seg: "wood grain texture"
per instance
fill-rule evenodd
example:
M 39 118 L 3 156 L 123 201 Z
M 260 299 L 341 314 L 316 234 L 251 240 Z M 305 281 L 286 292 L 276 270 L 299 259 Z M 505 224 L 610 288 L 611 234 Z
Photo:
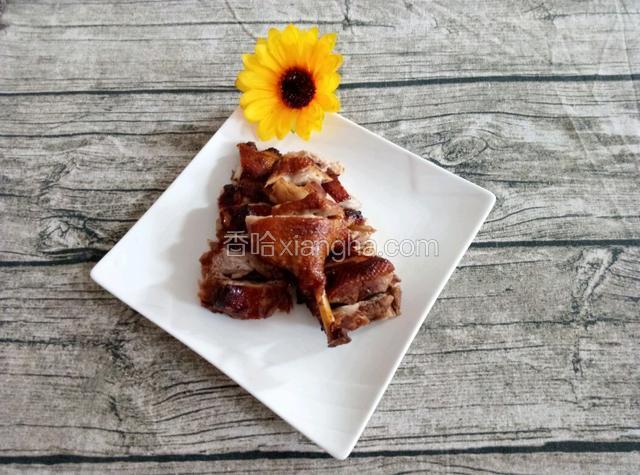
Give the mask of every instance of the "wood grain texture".
M 618 453 L 581 453 L 563 452 L 533 453 L 460 454 L 456 453 L 434 454 L 415 454 L 391 457 L 382 453 L 364 457 L 356 456 L 346 461 L 327 460 L 322 458 L 310 460 L 293 455 L 288 458 L 257 457 L 243 460 L 228 460 L 223 457 L 208 456 L 192 457 L 196 460 L 132 458 L 110 461 L 91 459 L 68 458 L 66 464 L 63 458 L 42 460 L 46 463 L 28 465 L 29 472 L 35 474 L 62 473 L 121 473 L 125 471 L 153 474 L 183 474 L 246 473 L 248 465 L 259 467 L 259 473 L 332 474 L 337 473 L 353 474 L 366 473 L 395 474 L 400 473 L 475 474 L 479 473 L 500 474 L 514 473 L 514 467 L 522 469 L 517 473 L 540 473 L 554 475 L 584 473 L 610 473 L 635 474 L 640 463 L 640 457 L 636 452 L 625 458 Z M 16 464 L 4 467 L 8 474 L 23 473 L 24 466 Z
M 640 229 L 638 171 L 640 116 L 632 81 L 548 84 L 536 82 L 500 84 L 498 100 L 494 84 L 438 85 L 343 91 L 346 115 L 389 139 L 493 191 L 497 196 L 496 208 L 478 236 L 477 243 L 589 240 L 637 241 Z M 0 152 L 3 156 L 4 182 L 0 199 L 13 231 L 0 238 L 0 256 L 12 261 L 39 261 L 45 259 L 72 259 L 108 250 L 161 193 L 233 109 L 239 97 L 234 93 L 186 93 L 0 97 Z
M 173 1 L 152 0 L 129 2 L 110 1 L 85 3 L 70 0 L 61 2 L 25 1 L 10 3 L 2 19 L 3 25 L 0 60 L 13 73 L 0 77 L 0 91 L 19 92 L 49 91 L 214 88 L 230 89 L 240 66 L 238 54 L 251 50 L 257 36 L 264 35 L 270 25 L 297 24 L 319 24 L 323 30 L 340 32 L 340 49 L 347 59 L 343 69 L 346 84 L 357 85 L 370 83 L 421 79 L 524 75 L 560 76 L 575 75 L 630 75 L 640 60 L 640 39 L 637 34 L 640 18 L 637 2 L 632 1 L 588 3 L 562 0 L 550 2 L 481 0 L 471 8 L 463 0 L 445 3 L 396 0 L 382 2 L 321 0 L 312 2 L 263 5 L 259 2 Z
M 0 2 L 0 472 L 116 472 L 175 473 L 242 472 L 307 473 L 342 472 L 637 473 L 640 469 L 640 94 L 640 12 L 637 1 L 524 1 L 435 2 L 409 1 L 364 2 L 358 0 L 303 2 L 113 0 Z M 345 116 L 495 193 L 499 201 L 432 311 L 348 462 L 333 461 L 212 366 L 91 282 L 87 272 L 159 196 L 237 105 L 238 95 L 232 86 L 240 58 L 269 27 L 292 22 L 340 32 L 339 49 L 345 56 L 341 94 Z
M 640 372 L 635 360 L 640 322 L 636 310 L 640 294 L 639 249 L 622 247 L 577 249 L 542 247 L 471 250 L 443 293 L 415 341 L 357 447 L 358 451 L 444 449 L 542 443 L 569 440 L 636 440 Z M 3 314 L 0 398 L 4 416 L 0 432 L 4 452 L 34 456 L 50 453 L 53 440 L 56 452 L 92 456 L 128 453 L 178 454 L 198 452 L 215 446 L 217 453 L 294 450 L 317 453 L 317 449 L 224 376 L 160 330 L 88 281 L 89 264 L 1 268 L 0 277 L 7 283 L 0 294 L 0 308 Z

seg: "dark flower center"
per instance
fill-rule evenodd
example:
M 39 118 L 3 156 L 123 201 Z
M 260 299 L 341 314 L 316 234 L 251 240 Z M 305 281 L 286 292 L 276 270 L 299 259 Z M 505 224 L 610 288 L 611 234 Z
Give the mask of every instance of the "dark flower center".
M 307 71 L 301 68 L 291 68 L 284 73 L 280 81 L 280 88 L 282 100 L 288 107 L 297 109 L 307 106 L 312 100 L 315 94 L 316 88 L 311 74 Z

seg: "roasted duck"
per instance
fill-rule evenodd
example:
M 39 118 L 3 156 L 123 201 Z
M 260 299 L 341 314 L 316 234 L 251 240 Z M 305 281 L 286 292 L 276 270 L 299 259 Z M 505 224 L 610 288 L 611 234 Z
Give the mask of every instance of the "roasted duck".
M 343 168 L 337 163 L 328 163 L 307 152 L 282 153 L 272 148 L 260 151 L 251 142 L 238 145 L 241 166 L 233 173 L 231 184 L 225 185 L 218 201 L 217 241 L 210 242 L 210 249 L 200 257 L 202 272 L 199 295 L 202 305 L 211 310 L 242 319 L 266 318 L 277 310 L 290 311 L 294 291 L 319 320 L 326 335 L 329 347 L 350 342 L 349 332 L 373 321 L 397 316 L 400 311 L 400 293 L 399 280 L 390 261 L 371 253 L 369 238 L 374 231 L 358 209 L 359 205 L 338 180 Z

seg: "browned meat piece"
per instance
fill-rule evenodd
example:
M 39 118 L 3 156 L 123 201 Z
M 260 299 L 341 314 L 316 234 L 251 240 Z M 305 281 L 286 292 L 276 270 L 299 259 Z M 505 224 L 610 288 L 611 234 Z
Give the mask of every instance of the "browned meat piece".
M 269 199 L 263 188 L 263 183 L 253 180 L 245 179 L 243 178 L 232 184 L 224 185 L 223 190 L 218 200 L 218 204 L 220 208 L 251 203 L 264 203 L 269 201 Z
M 243 195 L 235 184 L 225 184 L 223 189 L 218 199 L 218 204 L 220 208 L 230 206 L 234 206 L 242 204 L 244 199 L 245 199 Z
M 361 211 L 349 208 L 345 208 L 344 211 L 348 226 L 360 226 L 365 224 L 367 222 L 363 216 Z
M 316 303 L 330 347 L 351 341 L 346 332 L 336 326 L 325 291 L 326 280 L 324 270 L 325 260 L 335 242 L 346 239 L 347 231 L 344 220 L 310 216 L 270 216 L 266 217 L 247 217 L 247 230 L 257 236 L 262 247 L 256 250 L 266 262 L 289 271 L 297 278 L 298 286 L 307 299 Z M 264 252 L 264 246 L 269 243 L 274 246 L 268 252 Z
M 245 218 L 248 216 L 266 216 L 271 214 L 271 205 L 264 203 L 247 203 L 249 204 L 236 205 L 220 208 L 220 220 L 219 237 L 223 236 L 225 232 L 239 232 L 246 231 Z
M 277 310 L 289 311 L 292 305 L 291 288 L 284 278 L 283 272 L 248 253 L 238 255 L 231 253 L 218 242 L 210 242 L 210 249 L 202 255 L 200 259 L 202 275 L 199 292 L 201 304 L 210 310 L 227 314 L 235 318 L 246 319 L 265 318 L 271 315 Z
M 316 155 L 310 152 L 306 151 L 296 151 L 285 154 L 285 159 L 293 158 L 298 159 L 308 159 L 312 161 L 321 171 L 326 173 L 330 177 L 337 177 L 344 171 L 344 167 L 338 162 L 328 162 L 320 158 Z
M 346 238 L 346 228 L 343 220 L 311 216 L 271 216 L 261 217 L 249 216 L 246 220 L 247 228 L 250 233 L 256 236 L 255 240 L 261 247 L 252 251 L 258 253 L 263 260 L 275 266 L 289 270 L 300 280 L 300 289 L 308 295 L 313 296 L 318 288 L 324 289 L 325 282 L 324 263 L 332 245 L 337 241 Z
M 352 304 L 365 299 L 372 295 L 386 291 L 394 277 L 394 266 L 390 261 L 378 256 L 354 256 L 342 262 L 328 264 L 325 270 L 327 279 L 327 295 L 331 304 Z
M 331 176 L 321 169 L 311 156 L 303 152 L 287 153 L 274 167 L 273 171 L 267 180 L 266 184 L 271 185 L 281 179 L 296 185 L 303 185 L 309 182 L 313 182 L 321 184 L 332 180 Z
M 360 211 L 350 208 L 344 208 L 345 218 L 349 231 L 349 238 L 348 243 L 349 255 L 359 254 L 366 255 L 370 255 L 374 254 L 375 249 L 372 242 L 369 239 L 376 229 L 367 224 L 366 220 Z
M 201 273 L 204 280 L 210 275 L 222 276 L 232 278 L 243 278 L 255 270 L 249 259 L 250 254 L 240 255 L 235 255 L 225 251 L 225 248 L 220 243 L 213 241 L 209 242 L 210 249 L 200 257 Z
M 288 312 L 291 308 L 292 303 L 289 285 L 286 281 L 278 280 L 263 282 L 256 282 L 241 280 L 237 280 L 214 276 L 210 276 L 201 282 L 199 296 L 202 305 L 212 311 L 223 313 L 239 319 L 258 319 L 270 317 L 276 310 Z
M 327 217 L 344 218 L 344 211 L 338 204 L 331 200 L 314 192 L 299 200 L 286 202 L 275 206 L 272 210 L 272 215 L 311 215 Z
M 350 196 L 346 189 L 342 185 L 337 176 L 330 181 L 322 184 L 322 186 L 327 193 L 338 203 L 348 200 Z
M 232 278 L 248 278 L 253 276 L 259 280 L 270 280 L 274 279 L 279 280 L 286 277 L 284 272 L 278 268 L 266 262 L 258 256 L 251 253 L 248 247 L 240 252 L 231 252 L 234 250 L 216 241 L 209 241 L 210 249 L 200 257 L 202 276 L 204 278 L 213 273 L 214 274 Z
M 367 246 L 367 242 L 372 235 L 376 230 L 365 222 L 365 224 L 355 224 L 349 226 L 349 237 L 351 241 L 357 244 L 360 248 L 364 250 Z
M 240 155 L 241 172 L 239 175 L 244 178 L 257 179 L 265 178 L 270 174 L 272 169 L 276 162 L 280 160 L 281 156 L 280 152 L 274 148 L 270 148 L 262 151 L 257 150 L 255 143 L 251 142 L 243 143 L 237 145 Z
M 311 193 L 324 195 L 325 193 L 321 185 L 315 182 L 311 181 L 303 185 L 297 185 L 282 178 L 265 188 L 270 200 L 274 203 L 285 203 L 291 201 L 296 201 L 302 199 Z
M 399 286 L 394 284 L 384 293 L 377 294 L 369 298 L 350 305 L 346 305 L 334 308 L 333 312 L 338 325 L 345 330 L 352 331 L 375 320 L 382 320 L 395 317 L 399 315 L 400 309 L 401 291 Z
M 320 195 L 326 194 L 321 184 L 331 180 L 331 177 L 319 167 L 317 163 L 311 158 L 312 156 L 303 152 L 288 153 L 275 165 L 272 173 L 267 180 L 265 189 L 272 201 L 276 203 L 285 203 L 291 201 L 301 200 L 309 194 L 314 192 Z

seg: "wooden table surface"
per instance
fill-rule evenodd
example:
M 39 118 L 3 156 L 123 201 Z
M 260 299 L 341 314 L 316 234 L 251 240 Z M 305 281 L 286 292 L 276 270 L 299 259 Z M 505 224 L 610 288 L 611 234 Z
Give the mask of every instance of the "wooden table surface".
M 18 0 L 0 4 L 0 193 L 0 471 L 285 472 L 564 472 L 640 471 L 640 3 L 636 1 L 403 1 L 317 0 L 312 2 L 108 0 Z M 268 28 L 292 22 L 339 33 L 338 48 L 345 56 L 341 94 L 344 115 L 400 145 L 496 193 L 496 206 L 422 327 L 350 459 L 334 461 L 201 358 L 91 282 L 88 271 L 158 197 L 235 108 L 240 94 L 233 87 L 241 57 Z

